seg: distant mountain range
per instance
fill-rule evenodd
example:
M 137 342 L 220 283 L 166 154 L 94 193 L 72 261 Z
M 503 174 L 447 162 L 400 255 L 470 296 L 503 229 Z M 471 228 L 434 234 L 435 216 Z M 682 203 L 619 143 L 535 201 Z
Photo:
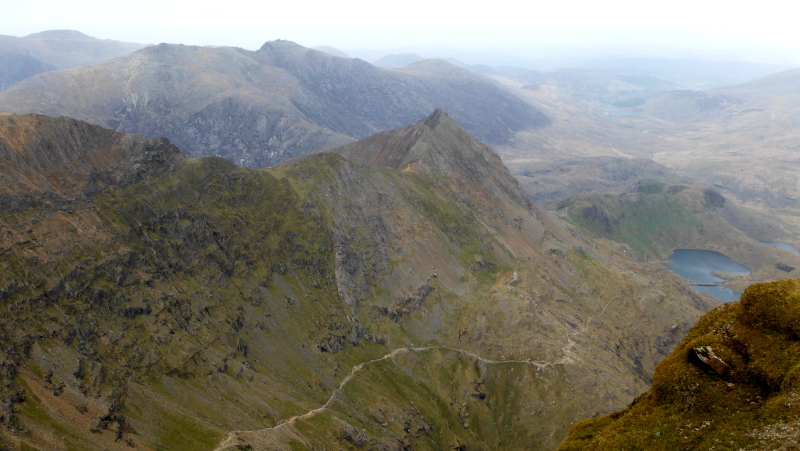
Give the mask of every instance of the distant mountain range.
M 671 91 L 651 98 L 634 110 L 672 122 L 689 123 L 710 122 L 723 120 L 741 122 L 745 127 L 752 117 L 761 117 L 768 111 L 770 115 L 778 115 L 772 120 L 780 120 L 782 126 L 797 124 L 797 114 L 800 110 L 800 68 L 775 74 L 746 83 L 704 91 Z
M 36 74 L 52 70 L 56 67 L 43 62 L 37 59 L 21 50 L 14 48 L 6 48 L 0 47 L 0 91 L 7 89 L 11 86 L 19 81 Z
M 486 78 L 440 60 L 424 60 L 401 69 L 387 70 L 377 68 L 361 60 L 341 58 L 306 48 L 288 41 L 273 41 L 254 52 L 235 48 L 207 48 L 160 44 L 108 62 L 88 67 L 45 73 L 28 79 L 0 94 L 0 111 L 75 117 L 119 131 L 169 139 L 192 156 L 217 155 L 229 158 L 241 165 L 259 167 L 274 165 L 289 158 L 317 150 L 334 147 L 380 131 L 411 124 L 438 107 L 445 109 L 468 130 L 482 140 L 494 144 L 507 143 L 519 130 L 540 127 L 549 123 L 548 118 L 505 88 Z
M 97 39 L 74 30 L 52 30 L 19 37 L 0 35 L 0 92 L 17 82 L 37 73 L 58 69 L 65 69 L 89 65 L 105 61 L 128 54 L 145 47 L 145 45 L 118 41 Z

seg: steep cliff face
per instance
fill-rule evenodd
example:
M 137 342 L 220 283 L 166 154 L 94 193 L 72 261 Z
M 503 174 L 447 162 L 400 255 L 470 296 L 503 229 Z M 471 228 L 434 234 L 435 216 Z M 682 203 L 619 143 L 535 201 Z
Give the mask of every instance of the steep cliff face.
M 126 449 L 130 445 L 158 449 L 297 449 L 402 448 L 553 449 L 577 418 L 621 407 L 647 385 L 653 367 L 708 305 L 657 265 L 644 267 L 626 259 L 619 245 L 589 247 L 570 229 L 527 200 L 494 154 L 438 111 L 411 128 L 419 135 L 391 152 L 399 163 L 393 167 L 363 165 L 375 149 L 363 144 L 347 159 L 336 153 L 316 154 L 270 170 L 248 170 L 213 156 L 170 166 L 174 148 L 164 145 L 152 150 L 158 168 L 134 183 L 108 184 L 60 207 L 39 203 L 0 212 L 0 292 L 3 368 L 0 390 L 5 439 L 41 449 Z M 58 145 L 32 147 L 15 171 L 46 175 L 47 187 L 84 186 L 77 175 L 62 180 L 47 158 L 69 160 L 70 144 Z M 79 143 L 114 143 L 118 135 L 77 124 L 62 133 Z M 44 142 L 62 132 L 57 119 L 23 142 Z M 370 142 L 400 143 L 410 130 L 401 129 Z M 102 160 L 86 168 L 116 168 Z M 125 169 L 124 150 L 112 159 Z M 92 162 L 92 153 L 74 145 Z
M 375 67 L 361 60 L 342 58 L 305 48 L 289 41 L 272 41 L 255 52 L 234 48 L 206 48 L 161 44 L 110 62 L 89 67 L 44 74 L 29 79 L 0 94 L 0 111 L 72 116 L 122 132 L 167 138 L 193 157 L 214 155 L 226 157 L 241 165 L 252 167 L 270 166 L 314 150 L 334 147 L 389 129 L 405 126 L 424 117 L 437 107 L 445 108 L 472 133 L 490 143 L 505 143 L 520 130 L 546 125 L 549 121 L 543 114 L 491 80 L 443 62 L 405 70 L 386 70 Z
M 797 418 L 800 413 L 798 378 L 800 371 L 800 349 L 798 345 L 800 292 L 800 278 L 752 285 L 744 293 L 740 302 L 721 306 L 703 316 L 670 357 L 661 362 L 656 369 L 651 390 L 636 399 L 627 409 L 577 424 L 559 450 L 647 449 L 652 450 L 707 449 L 787 450 L 796 447 L 800 434 Z

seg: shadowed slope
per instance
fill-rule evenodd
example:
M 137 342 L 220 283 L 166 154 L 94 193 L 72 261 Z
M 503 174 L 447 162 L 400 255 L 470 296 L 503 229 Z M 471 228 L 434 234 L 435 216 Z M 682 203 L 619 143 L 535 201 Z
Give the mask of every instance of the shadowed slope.
M 56 69 L 54 66 L 44 63 L 24 52 L 13 48 L 2 48 L 0 45 L 0 91 L 5 90 L 17 82 L 33 75 L 43 72 Z

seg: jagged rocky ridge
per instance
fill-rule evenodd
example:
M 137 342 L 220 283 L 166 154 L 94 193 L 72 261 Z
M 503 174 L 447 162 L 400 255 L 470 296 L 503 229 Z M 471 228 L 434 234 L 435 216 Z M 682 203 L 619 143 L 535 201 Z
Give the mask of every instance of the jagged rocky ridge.
M 400 70 L 379 69 L 362 60 L 342 58 L 305 48 L 289 41 L 271 41 L 255 52 L 236 48 L 208 48 L 161 44 L 109 62 L 88 67 L 43 74 L 29 79 L 0 94 L 0 111 L 70 116 L 122 132 L 167 138 L 193 157 L 216 155 L 231 159 L 240 165 L 255 167 L 270 166 L 310 151 L 333 147 L 389 129 L 405 126 L 427 116 L 437 105 L 445 108 L 468 130 L 482 140 L 495 144 L 509 141 L 517 131 L 547 124 L 549 120 L 543 114 L 491 80 L 441 61 L 427 60 Z
M 619 408 L 647 385 L 653 366 L 710 305 L 661 267 L 632 263 L 617 245 L 591 247 L 527 198 L 490 149 L 472 138 L 444 113 L 437 111 L 419 124 L 374 138 L 373 145 L 390 144 L 398 169 L 365 164 L 380 147 L 357 146 L 340 149 L 351 161 L 336 153 L 315 154 L 270 170 L 245 170 L 222 158 L 180 159 L 167 143 L 119 135 L 70 119 L 11 117 L 2 137 L 10 155 L 34 155 L 42 161 L 79 150 L 86 158 L 68 160 L 69 175 L 112 170 L 107 183 L 57 204 L 35 204 L 0 212 L 0 302 L 2 435 L 9 445 L 53 449 L 128 449 L 128 445 L 158 449 L 346 449 L 359 446 L 381 449 L 467 447 L 471 449 L 553 449 L 578 418 Z M 78 176 L 63 179 L 52 165 L 20 164 L 3 168 L 3 174 L 33 174 L 21 192 L 62 191 L 66 185 L 84 187 Z M 136 183 L 114 183 L 147 150 L 162 170 L 140 171 Z M 148 142 L 103 163 L 105 143 Z M 484 185 L 469 183 L 475 173 L 484 178 Z
M 104 128 L 68 118 L 53 119 L 34 115 L 24 116 L 0 115 L 0 208 L 7 213 L 15 213 L 36 206 L 89 201 L 89 197 L 111 186 L 122 188 L 149 178 L 167 175 L 179 167 L 184 154 L 165 139 L 155 139 L 120 134 Z

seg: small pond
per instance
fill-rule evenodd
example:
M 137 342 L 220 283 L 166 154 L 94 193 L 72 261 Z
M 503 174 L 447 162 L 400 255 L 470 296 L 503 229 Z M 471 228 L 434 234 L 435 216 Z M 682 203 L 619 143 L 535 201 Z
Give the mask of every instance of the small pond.
M 711 274 L 715 272 L 737 275 L 750 275 L 748 268 L 732 260 L 723 254 L 714 251 L 695 249 L 676 249 L 668 258 L 665 266 L 677 274 L 697 284 L 714 284 L 723 282 L 724 280 Z M 695 289 L 699 292 L 712 296 L 723 302 L 737 302 L 742 294 L 722 286 L 716 285 L 696 285 Z
M 800 252 L 792 246 L 788 244 L 776 241 L 763 241 L 763 243 L 783 248 L 784 249 L 796 254 L 800 254 Z

